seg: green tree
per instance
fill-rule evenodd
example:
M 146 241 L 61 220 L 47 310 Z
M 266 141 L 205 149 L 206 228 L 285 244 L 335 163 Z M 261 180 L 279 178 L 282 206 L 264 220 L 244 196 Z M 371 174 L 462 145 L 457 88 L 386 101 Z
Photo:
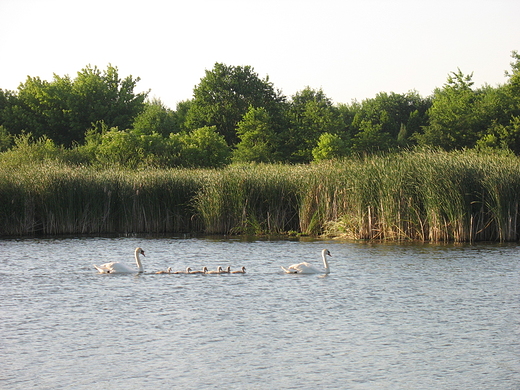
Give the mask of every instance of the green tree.
M 285 99 L 273 86 L 268 77 L 261 79 L 251 66 L 229 66 L 218 62 L 211 71 L 206 70 L 206 75 L 194 89 L 194 97 L 186 117 L 186 126 L 189 130 L 207 126 L 215 126 L 218 132 L 225 137 L 226 142 L 230 145 L 235 145 L 238 141 L 236 130 L 237 125 L 250 106 L 265 108 L 275 123 L 281 123 L 283 116 L 283 105 Z
M 507 71 L 505 73 L 509 80 L 503 85 L 493 88 L 488 86 L 483 89 L 485 93 L 482 99 L 481 110 L 487 116 L 488 120 L 491 124 L 477 142 L 477 147 L 487 149 L 506 149 L 520 155 L 520 55 L 514 50 L 511 55 L 514 60 L 511 64 L 511 72 Z
M 0 152 L 4 152 L 10 148 L 13 142 L 13 138 L 11 134 L 3 127 L 5 126 L 0 125 Z
M 520 116 L 520 55 L 517 51 L 513 51 L 511 55 L 514 61 L 510 63 L 511 67 L 511 72 L 506 71 L 506 75 L 509 79 L 505 86 L 504 91 L 509 103 L 508 112 L 511 116 Z
M 116 127 L 115 127 L 101 135 L 100 142 L 95 149 L 95 154 L 97 161 L 104 165 L 115 165 L 134 168 L 141 164 L 145 156 L 145 152 L 142 144 L 141 144 L 139 135 L 131 131 L 125 130 L 120 130 Z
M 180 131 L 175 115 L 173 111 L 165 107 L 163 103 L 158 99 L 155 99 L 150 102 L 145 103 L 143 111 L 137 115 L 133 121 L 133 129 L 140 134 L 147 134 L 158 133 L 167 138 L 171 132 L 176 133 Z
M 494 100 L 490 98 L 495 91 L 489 85 L 477 90 L 473 90 L 472 74 L 464 75 L 459 68 L 458 72 L 452 72 L 443 88 L 437 88 L 434 93 L 431 107 L 428 112 L 430 124 L 424 128 L 424 133 L 415 136 L 419 144 L 438 147 L 449 150 L 475 146 L 477 140 L 483 136 L 495 117 L 493 112 L 496 108 Z
M 229 163 L 231 151 L 223 136 L 218 133 L 215 126 L 207 126 L 195 130 L 189 133 L 170 134 L 170 143 L 176 148 L 177 152 L 174 164 L 186 167 L 220 167 Z
M 23 131 L 31 132 L 35 137 L 47 136 L 58 144 L 69 146 L 76 142 L 82 142 L 86 130 L 91 127 L 92 123 L 103 121 L 110 127 L 129 128 L 133 122 L 133 118 L 142 110 L 147 93 L 141 93 L 137 94 L 133 91 L 140 78 L 134 79 L 130 76 L 120 80 L 117 68 L 110 65 L 103 72 L 96 67 L 86 66 L 73 81 L 69 76 L 62 77 L 54 74 L 53 81 L 44 81 L 37 77 L 30 77 L 18 87 L 17 93 L 9 94 L 0 115 L 3 125 L 13 134 L 19 134 Z
M 276 156 L 277 138 L 271 124 L 271 120 L 268 113 L 263 107 L 257 108 L 251 106 L 237 126 L 237 133 L 240 140 L 233 152 L 232 160 L 235 162 L 274 162 L 278 160 Z
M 338 134 L 323 133 L 320 137 L 317 145 L 312 151 L 313 158 L 316 162 L 344 157 L 348 154 L 348 150 L 345 142 Z
M 416 91 L 411 91 L 405 94 L 389 93 L 384 92 L 377 94 L 375 98 L 367 99 L 353 105 L 352 110 L 355 114 L 352 118 L 351 127 L 351 136 L 355 136 L 359 131 L 366 131 L 368 122 L 375 126 L 380 126 L 380 131 L 388 136 L 390 143 L 386 145 L 374 146 L 374 148 L 382 150 L 399 146 L 405 146 L 411 143 L 409 139 L 411 135 L 422 131 L 422 127 L 428 123 L 427 116 L 427 111 L 430 106 L 430 99 L 423 99 Z
M 284 155 L 288 156 L 288 160 L 292 162 L 309 162 L 313 159 L 312 152 L 313 148 L 316 147 L 320 135 L 324 133 L 337 134 L 344 129 L 344 124 L 339 110 L 325 94 L 321 89 L 317 90 L 306 87 L 305 89 L 297 93 L 293 96 L 289 106 L 288 115 L 290 124 L 286 131 L 281 135 L 284 147 L 282 150 Z
M 71 127 L 83 135 L 85 131 L 91 124 L 101 120 L 105 122 L 108 127 L 117 127 L 121 129 L 131 128 L 134 118 L 143 110 L 146 97 L 149 92 L 135 93 L 134 89 L 141 78 L 134 79 L 131 75 L 121 79 L 117 67 L 110 65 L 103 71 L 89 65 L 77 73 L 77 77 L 73 82 L 73 98 L 70 109 L 72 114 Z
M 383 131 L 383 126 L 381 123 L 375 124 L 368 120 L 364 120 L 359 125 L 359 131 L 351 140 L 351 144 L 350 148 L 353 153 L 370 154 L 381 151 L 388 151 L 395 147 L 395 141 L 389 133 Z
M 69 128 L 69 110 L 66 103 L 71 100 L 70 96 L 71 92 L 71 82 L 65 78 L 56 78 L 56 81 L 52 83 L 42 80 L 37 77 L 32 77 L 28 76 L 26 82 L 19 85 L 17 93 L 10 93 L 7 104 L 2 113 L 3 125 L 13 134 L 31 133 L 35 138 L 48 137 L 56 142 L 60 143 L 61 139 L 60 134 L 65 133 Z
M 513 116 L 508 125 L 503 125 L 495 122 L 488 130 L 486 134 L 477 141 L 476 146 L 480 149 L 493 149 L 510 150 L 516 154 L 520 154 L 520 117 L 516 116 Z
M 13 141 L 14 145 L 8 150 L 0 154 L 0 163 L 12 166 L 17 166 L 25 164 L 30 164 L 39 163 L 48 160 L 59 161 L 64 162 L 65 156 L 63 148 L 56 145 L 52 140 L 45 136 L 35 138 L 31 133 L 23 133 L 13 137 Z
M 181 101 L 177 103 L 176 108 L 173 115 L 176 123 L 176 127 L 181 131 L 189 131 L 187 120 L 188 113 L 193 105 L 193 100 L 184 100 L 186 101 Z

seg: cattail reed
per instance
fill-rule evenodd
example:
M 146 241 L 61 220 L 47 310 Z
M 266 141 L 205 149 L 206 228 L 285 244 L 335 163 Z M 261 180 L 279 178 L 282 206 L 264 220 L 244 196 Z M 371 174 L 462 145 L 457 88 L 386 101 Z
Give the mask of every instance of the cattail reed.
M 356 239 L 442 241 L 466 242 L 479 241 L 513 241 L 519 239 L 520 161 L 516 156 L 481 154 L 474 152 L 409 151 L 391 155 L 360 157 L 308 165 L 271 165 L 267 164 L 235 165 L 220 169 L 156 169 L 130 170 L 118 168 L 103 169 L 46 162 L 40 163 L 0 166 L 0 234 L 5 236 L 35 234 L 87 234 L 172 233 L 195 232 L 211 234 L 283 234 L 289 232 L 314 235 L 328 234 Z

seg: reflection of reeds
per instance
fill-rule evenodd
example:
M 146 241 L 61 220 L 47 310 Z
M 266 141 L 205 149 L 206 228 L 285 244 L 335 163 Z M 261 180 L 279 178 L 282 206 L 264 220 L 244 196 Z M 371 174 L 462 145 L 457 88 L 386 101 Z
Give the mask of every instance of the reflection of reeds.
M 0 168 L 0 235 L 45 234 L 162 233 L 197 232 L 234 234 L 251 233 L 257 234 L 295 231 L 307 234 L 339 234 L 358 239 L 374 239 L 440 241 L 509 241 L 518 239 L 518 222 L 520 187 L 520 160 L 512 156 L 478 154 L 471 152 L 444 152 L 416 151 L 391 155 L 352 159 L 305 166 L 259 165 L 232 166 L 222 169 L 176 169 L 164 170 L 154 169 L 135 171 L 116 169 L 98 170 L 86 167 L 73 167 L 48 163 Z

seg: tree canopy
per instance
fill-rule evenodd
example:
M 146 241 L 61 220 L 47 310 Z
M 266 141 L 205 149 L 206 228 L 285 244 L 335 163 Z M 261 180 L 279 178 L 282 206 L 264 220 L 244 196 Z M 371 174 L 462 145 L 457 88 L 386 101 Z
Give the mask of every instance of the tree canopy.
M 77 77 L 73 80 L 68 76 L 60 76 L 55 74 L 52 81 L 45 81 L 37 77 L 28 76 L 27 80 L 18 87 L 17 93 L 11 92 L 4 92 L 0 108 L 1 123 L 13 134 L 19 134 L 23 131 L 30 132 L 36 137 L 47 136 L 59 144 L 69 146 L 76 142 L 83 142 L 85 131 L 91 127 L 93 123 L 103 121 L 110 127 L 130 128 L 134 118 L 144 109 L 144 103 L 147 93 L 134 93 L 134 89 L 139 79 L 131 76 L 121 79 L 117 68 L 110 65 L 104 71 L 89 65 L 77 73 Z
M 194 89 L 193 100 L 186 117 L 186 127 L 191 130 L 205 126 L 216 126 L 218 132 L 224 136 L 229 145 L 235 145 L 238 141 L 236 127 L 250 107 L 263 107 L 269 115 L 277 120 L 281 119 L 285 97 L 275 90 L 268 77 L 261 79 L 251 66 L 229 66 L 217 62 L 211 71 L 206 70 L 206 75 Z
M 415 90 L 405 93 L 381 92 L 371 99 L 336 104 L 320 89 L 305 87 L 288 99 L 273 85 L 268 76 L 262 77 L 250 66 L 234 66 L 218 63 L 202 77 L 194 89 L 192 98 L 179 102 L 174 109 L 167 108 L 159 99 L 147 100 L 148 93 L 134 93 L 139 78 L 121 77 L 116 67 L 110 65 L 104 70 L 88 65 L 77 73 L 76 77 L 54 75 L 51 81 L 29 76 L 15 91 L 0 90 L 0 153 L 7 153 L 14 162 L 14 152 L 32 154 L 27 151 L 32 147 L 36 148 L 32 156 L 45 156 L 88 164 L 135 166 L 221 166 L 230 162 L 251 163 L 265 162 L 302 163 L 349 156 L 386 152 L 415 147 L 432 147 L 448 150 L 471 148 L 512 152 L 520 155 L 520 53 L 512 51 L 511 69 L 506 71 L 507 80 L 503 85 L 474 87 L 473 73 L 465 74 L 459 69 L 448 74 L 445 84 L 434 90 L 432 96 L 422 97 Z

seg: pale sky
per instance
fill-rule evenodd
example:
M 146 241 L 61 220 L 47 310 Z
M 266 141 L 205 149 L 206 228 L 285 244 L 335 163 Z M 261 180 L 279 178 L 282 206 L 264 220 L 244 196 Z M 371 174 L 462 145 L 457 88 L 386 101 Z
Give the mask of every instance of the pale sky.
M 464 74 L 474 73 L 475 86 L 504 84 L 504 71 L 510 70 L 511 50 L 520 51 L 520 0 L 355 0 L 139 0 L 0 0 L 0 89 L 13 90 L 30 75 L 51 81 L 54 73 L 73 77 L 88 64 L 105 70 L 109 63 L 118 67 L 120 76 L 141 77 L 137 91 L 151 90 L 149 97 L 161 99 L 166 106 L 175 109 L 177 102 L 192 98 L 193 89 L 216 62 L 232 65 L 251 65 L 261 78 L 268 76 L 275 87 L 288 97 L 308 86 L 322 90 L 335 103 L 348 103 L 374 97 L 379 92 L 405 93 L 413 89 L 425 97 L 444 84 L 449 73 L 460 68 Z

